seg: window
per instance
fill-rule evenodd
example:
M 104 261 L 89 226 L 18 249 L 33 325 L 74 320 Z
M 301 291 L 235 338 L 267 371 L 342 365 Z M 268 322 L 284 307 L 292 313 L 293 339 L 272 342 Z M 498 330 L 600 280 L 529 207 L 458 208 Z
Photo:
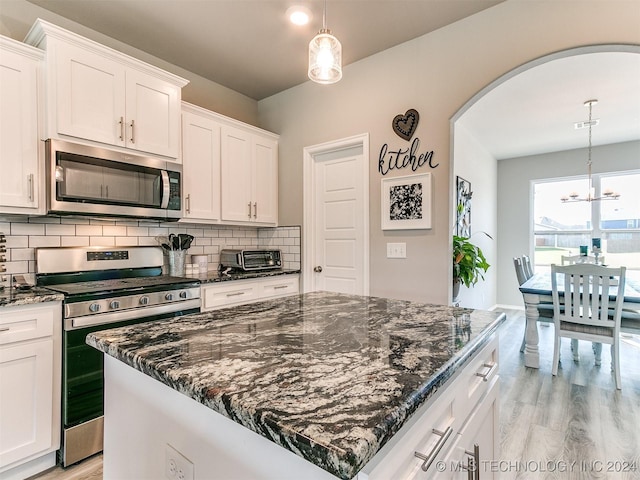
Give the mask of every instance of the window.
M 577 202 L 561 203 L 560 198 L 574 192 L 584 197 L 588 190 L 588 181 L 587 177 L 568 179 L 556 179 L 533 183 L 533 224 L 535 250 L 534 259 L 536 265 L 547 266 L 553 263 L 560 264 L 562 255 L 579 255 L 581 246 L 586 246 L 591 255 L 593 239 L 600 238 L 602 254 L 605 264 L 613 266 L 626 266 L 630 269 L 640 269 L 640 187 L 640 172 L 626 172 L 622 173 L 593 175 L 592 179 L 596 197 L 602 196 L 602 192 L 616 192 L 620 194 L 620 199 L 609 201 Z

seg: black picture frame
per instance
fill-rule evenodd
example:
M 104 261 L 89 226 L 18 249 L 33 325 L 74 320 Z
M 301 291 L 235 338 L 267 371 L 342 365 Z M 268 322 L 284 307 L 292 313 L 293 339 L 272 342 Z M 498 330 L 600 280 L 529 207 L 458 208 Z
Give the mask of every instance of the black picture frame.
M 471 235 L 471 202 L 472 196 L 471 183 L 458 175 L 456 178 L 456 235 L 462 237 L 469 238 Z

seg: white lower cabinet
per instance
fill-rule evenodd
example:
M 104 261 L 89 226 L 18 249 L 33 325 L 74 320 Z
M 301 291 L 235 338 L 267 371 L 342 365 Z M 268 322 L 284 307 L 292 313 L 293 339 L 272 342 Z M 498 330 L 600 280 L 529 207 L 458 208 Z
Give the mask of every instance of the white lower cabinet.
M 500 435 L 499 423 L 498 337 L 494 336 L 471 361 L 451 379 L 446 386 L 439 389 L 442 393 L 427 402 L 356 476 L 356 480 L 387 480 L 392 478 L 397 480 L 464 479 L 494 479 L 495 462 L 499 460 Z
M 238 280 L 201 285 L 201 298 L 202 303 L 201 310 L 204 312 L 224 307 L 249 303 L 267 299 L 280 297 L 299 293 L 299 274 L 292 274 L 290 275 L 280 275 L 273 277 L 260 278 L 256 279 Z
M 61 302 L 47 302 L 42 304 L 0 308 L 0 433 L 0 476 L 4 479 L 25 478 L 55 465 L 55 452 L 60 445 L 61 325 Z

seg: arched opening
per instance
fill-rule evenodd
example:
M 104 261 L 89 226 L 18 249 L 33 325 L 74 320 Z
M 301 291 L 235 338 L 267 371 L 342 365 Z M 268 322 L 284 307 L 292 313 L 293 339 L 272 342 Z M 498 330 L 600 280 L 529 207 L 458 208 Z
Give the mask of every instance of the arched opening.
M 511 261 L 513 256 L 532 252 L 534 247 L 530 223 L 530 182 L 533 177 L 572 176 L 586 173 L 584 153 L 587 139 L 585 132 L 574 129 L 574 123 L 586 118 L 587 113 L 583 105 L 588 98 L 600 98 L 598 116 L 603 120 L 594 135 L 594 147 L 604 149 L 606 145 L 625 145 L 626 152 L 637 153 L 635 160 L 627 159 L 623 167 L 599 164 L 598 168 L 640 169 L 640 96 L 637 89 L 637 80 L 640 76 L 640 45 L 609 44 L 586 46 L 562 51 L 541 57 L 518 67 L 496 79 L 467 101 L 451 119 L 451 188 L 454 206 L 456 193 L 456 177 L 462 177 L 470 183 L 473 192 L 471 211 L 471 234 L 474 242 L 483 248 L 492 265 L 484 280 L 471 289 L 463 289 L 459 298 L 460 305 L 487 309 L 497 304 L 518 305 L 522 303 Z M 537 161 L 545 156 L 561 152 L 572 152 L 579 160 L 564 159 L 551 164 Z M 494 241 L 478 234 L 482 230 L 491 233 Z M 455 234 L 455 213 L 450 221 Z

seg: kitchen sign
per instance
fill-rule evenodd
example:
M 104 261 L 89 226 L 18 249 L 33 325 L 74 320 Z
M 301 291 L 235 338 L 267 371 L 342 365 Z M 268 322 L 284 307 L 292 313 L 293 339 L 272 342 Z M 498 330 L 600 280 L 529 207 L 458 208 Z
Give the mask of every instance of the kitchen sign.
M 381 174 L 385 175 L 390 171 L 410 167 L 414 172 L 419 168 L 427 164 L 431 169 L 436 168 L 439 164 L 433 164 L 433 159 L 434 151 L 419 153 L 420 144 L 420 140 L 417 136 L 412 142 L 410 146 L 404 149 L 400 147 L 394 150 L 390 150 L 387 142 L 383 145 L 380 151 L 378 165 L 378 169 Z M 408 141 L 412 138 L 417 128 L 419 120 L 419 113 L 414 109 L 408 109 L 404 115 L 400 114 L 395 116 L 392 122 L 392 129 L 402 139 Z

